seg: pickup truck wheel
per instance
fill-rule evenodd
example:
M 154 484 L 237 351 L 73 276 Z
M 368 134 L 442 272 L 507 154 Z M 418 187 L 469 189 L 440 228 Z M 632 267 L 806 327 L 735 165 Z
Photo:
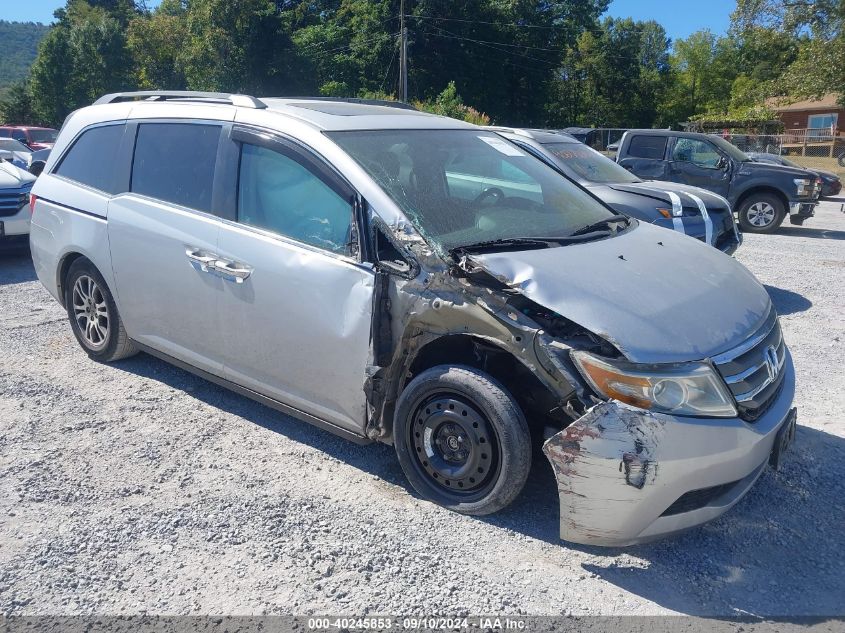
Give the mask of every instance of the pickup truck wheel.
M 64 282 L 65 303 L 72 330 L 78 342 L 91 358 L 100 362 L 109 362 L 135 355 L 137 351 L 127 334 L 113 298 L 102 276 L 94 265 L 88 259 L 80 258 L 71 264 Z
M 785 214 L 785 209 L 782 201 L 775 196 L 768 194 L 753 194 L 743 201 L 738 210 L 739 221 L 743 231 L 757 233 L 771 233 L 777 230 L 784 220 Z
M 398 400 L 394 428 L 394 445 L 400 465 L 414 489 L 423 497 L 454 511 L 472 515 L 485 515 L 498 511 L 512 502 L 522 490 L 530 470 L 532 453 L 529 429 L 521 409 L 504 387 L 485 373 L 469 367 L 441 365 L 424 371 L 408 384 Z

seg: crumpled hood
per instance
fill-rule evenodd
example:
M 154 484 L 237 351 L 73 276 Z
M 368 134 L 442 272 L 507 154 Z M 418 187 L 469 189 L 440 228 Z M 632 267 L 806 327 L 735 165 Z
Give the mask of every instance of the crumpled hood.
M 37 178 L 28 172 L 21 169 L 6 161 L 0 162 L 0 188 L 4 189 L 11 188 L 19 188 L 25 184 L 33 182 Z
M 638 183 L 614 183 L 607 186 L 615 190 L 649 197 L 661 202 L 671 209 L 672 202 L 668 192 L 679 194 L 682 199 L 683 206 L 696 206 L 692 200 L 680 194 L 690 194 L 700 198 L 708 209 L 724 209 L 727 205 L 723 198 L 699 187 L 666 181 L 645 181 Z
M 636 228 L 614 238 L 548 249 L 471 255 L 471 261 L 532 300 L 610 341 L 631 361 L 649 363 L 701 360 L 732 348 L 747 338 L 768 314 L 771 304 L 767 292 L 747 269 L 730 257 L 694 239 L 640 222 Z

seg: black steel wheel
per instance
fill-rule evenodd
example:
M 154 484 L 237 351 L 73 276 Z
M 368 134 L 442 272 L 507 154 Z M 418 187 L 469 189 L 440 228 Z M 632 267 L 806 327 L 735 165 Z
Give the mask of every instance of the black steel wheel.
M 414 422 L 408 429 L 417 465 L 435 484 L 453 493 L 465 493 L 467 497 L 476 497 L 493 483 L 501 462 L 501 457 L 496 433 L 478 408 L 458 395 L 444 393 L 430 397 L 419 404 L 413 414 Z
M 493 378 L 473 368 L 454 366 L 438 366 L 423 372 L 412 380 L 400 396 L 394 426 L 394 444 L 400 464 L 413 487 L 424 497 L 451 509 L 469 514 L 489 514 L 506 506 L 519 494 L 527 478 L 531 460 L 530 434 L 523 413 L 511 395 Z

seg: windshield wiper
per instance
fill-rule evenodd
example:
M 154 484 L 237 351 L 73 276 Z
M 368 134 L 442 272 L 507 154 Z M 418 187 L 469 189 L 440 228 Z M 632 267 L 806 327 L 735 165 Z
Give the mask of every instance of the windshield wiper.
M 617 214 L 596 222 L 592 223 L 577 230 L 570 234 L 570 237 L 583 235 L 604 229 L 609 230 L 612 223 L 623 222 L 627 225 L 630 221 L 626 215 Z
M 466 252 L 481 252 L 489 250 L 503 250 L 512 249 L 521 250 L 546 248 L 550 247 L 552 242 L 557 240 L 557 238 L 527 237 L 516 237 L 512 238 L 502 238 L 483 241 L 455 247 L 449 250 L 451 253 Z
M 449 251 L 452 255 L 472 252 L 481 253 L 489 251 L 543 249 L 558 245 L 564 245 L 591 240 L 598 236 L 610 235 L 611 231 L 607 230 L 600 234 L 592 232 L 588 235 L 575 234 L 564 236 L 548 236 L 503 238 L 485 241 L 454 247 Z

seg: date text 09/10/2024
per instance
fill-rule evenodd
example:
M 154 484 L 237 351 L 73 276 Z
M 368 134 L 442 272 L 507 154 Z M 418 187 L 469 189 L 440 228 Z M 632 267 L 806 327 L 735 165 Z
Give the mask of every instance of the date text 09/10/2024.
M 518 631 L 526 629 L 526 622 L 522 619 L 507 617 L 483 616 L 475 618 L 457 617 L 453 618 L 443 617 L 413 617 L 397 618 L 385 617 L 309 618 L 307 624 L 309 630 L 388 630 L 392 629 L 407 630 L 489 630 Z

